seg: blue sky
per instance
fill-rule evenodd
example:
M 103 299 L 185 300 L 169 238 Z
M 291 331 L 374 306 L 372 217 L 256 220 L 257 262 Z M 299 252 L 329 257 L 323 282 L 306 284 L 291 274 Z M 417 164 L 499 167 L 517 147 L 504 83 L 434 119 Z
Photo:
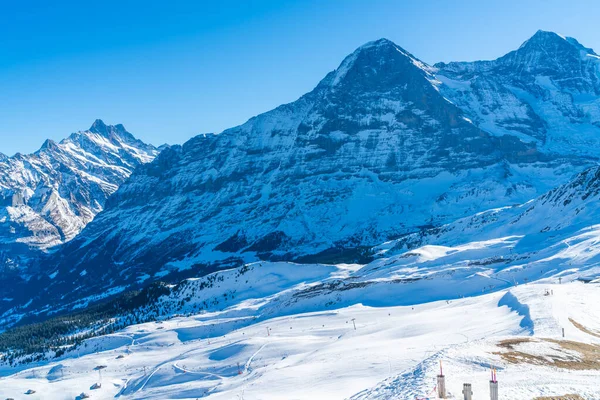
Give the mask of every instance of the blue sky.
M 551 30 L 577 38 L 582 44 L 600 50 L 598 19 L 600 4 L 597 0 L 580 0 L 569 3 L 557 0 L 447 1 L 334 0 L 156 1 L 5 1 L 1 3 L 0 25 L 0 153 L 34 152 L 46 138 L 60 140 L 72 132 L 88 128 L 96 117 L 113 124 L 122 123 L 139 138 L 155 144 L 183 142 L 201 132 L 217 132 L 242 123 L 252 116 L 294 100 L 311 89 L 348 54 L 367 41 L 387 37 L 426 62 L 496 58 L 517 47 L 538 29 Z

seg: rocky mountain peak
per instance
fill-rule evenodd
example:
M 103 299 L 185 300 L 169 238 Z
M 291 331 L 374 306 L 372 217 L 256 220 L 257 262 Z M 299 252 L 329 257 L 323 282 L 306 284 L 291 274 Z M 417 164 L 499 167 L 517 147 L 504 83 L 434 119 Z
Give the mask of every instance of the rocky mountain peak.
M 430 125 L 433 131 L 442 127 L 452 129 L 469 123 L 461 117 L 461 111 L 439 94 L 434 69 L 388 39 L 380 39 L 361 46 L 343 60 L 336 70 L 327 75 L 312 94 L 318 93 L 325 98 L 316 101 L 312 111 L 321 117 L 327 119 L 327 123 L 319 128 L 317 121 L 304 122 L 315 129 L 308 130 L 309 135 L 320 135 L 322 140 L 330 141 L 329 134 L 338 135 L 340 130 L 348 134 L 360 132 L 368 127 L 390 130 L 399 129 L 409 129 L 413 135 L 425 125 Z M 359 118 L 362 122 L 354 124 Z M 434 126 L 436 121 L 440 124 Z
M 586 62 L 596 62 L 600 60 L 594 51 L 583 46 L 575 39 L 562 36 L 553 32 L 539 30 L 531 38 L 523 43 L 520 48 L 497 60 L 501 65 L 509 65 L 519 69 L 519 73 L 523 72 L 551 77 L 586 78 L 590 75 Z
M 579 52 L 583 52 L 586 54 L 596 54 L 593 50 L 584 46 L 575 39 L 571 37 L 567 37 L 551 31 L 538 30 L 532 37 L 524 42 L 517 51 L 521 50 L 532 51 L 544 51 L 550 53 L 559 53 L 562 51 L 571 51 L 575 50 Z
M 8 260 L 26 260 L 40 249 L 49 249 L 73 238 L 103 209 L 107 199 L 129 176 L 138 165 L 152 161 L 159 151 L 152 146 L 136 139 L 124 129 L 122 125 L 108 126 L 98 119 L 88 131 L 73 134 L 59 143 L 49 139 L 33 154 L 16 154 L 11 157 L 0 157 L 0 249 L 0 254 Z
M 97 134 L 110 140 L 118 139 L 129 140 L 138 140 L 127 131 L 123 124 L 109 125 L 105 123 L 100 119 L 96 119 L 88 130 L 83 132 L 83 134 L 87 132 Z
M 495 60 L 485 61 L 440 63 L 435 65 L 437 78 L 445 84 L 438 86 L 445 97 L 461 108 L 474 123 L 497 135 L 514 135 L 527 142 L 537 142 L 542 151 L 567 155 L 577 154 L 599 158 L 600 154 L 597 150 L 600 143 L 600 113 L 597 108 L 600 103 L 600 57 L 592 50 L 581 45 L 577 40 L 548 31 L 539 31 L 517 49 Z
M 46 150 L 50 150 L 58 148 L 57 147 L 57 143 L 54 141 L 50 139 L 47 139 L 42 145 L 40 148 L 40 151 Z
M 569 45 L 567 38 L 561 35 L 551 31 L 538 30 L 534 35 L 523 43 L 520 48 L 530 47 L 537 46 L 547 46 L 550 44 L 558 45 L 559 46 L 564 44 Z
M 360 47 L 344 59 L 337 69 L 325 78 L 324 82 L 333 87 L 358 84 L 365 85 L 392 85 L 427 75 L 430 71 L 430 67 L 399 46 L 387 39 L 380 39 L 368 43 Z
M 104 123 L 101 119 L 96 119 L 87 132 L 89 132 L 97 134 L 108 139 L 118 139 L 135 140 L 135 138 L 125 129 L 124 125 L 120 124 L 114 125 L 108 125 Z
M 539 30 L 516 50 L 510 52 L 496 60 L 488 61 L 462 62 L 439 63 L 435 65 L 436 70 L 440 70 L 444 73 L 476 75 L 482 72 L 493 72 L 499 74 L 507 74 L 513 76 L 522 76 L 523 74 L 542 75 L 551 77 L 556 76 L 564 76 L 568 78 L 587 78 L 591 75 L 598 74 L 597 64 L 600 62 L 600 58 L 593 50 L 582 45 L 574 38 L 562 36 L 554 32 Z
M 108 126 L 100 119 L 96 119 L 89 129 L 90 132 L 97 133 L 103 135 L 107 135 L 110 131 L 109 126 Z

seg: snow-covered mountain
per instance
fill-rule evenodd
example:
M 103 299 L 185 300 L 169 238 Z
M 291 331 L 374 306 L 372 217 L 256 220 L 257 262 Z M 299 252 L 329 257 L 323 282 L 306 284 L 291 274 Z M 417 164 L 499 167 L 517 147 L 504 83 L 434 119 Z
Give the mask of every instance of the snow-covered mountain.
M 162 152 L 154 162 L 141 166 L 107 202 L 106 208 L 83 232 L 43 263 L 45 271 L 27 284 L 40 284 L 47 291 L 32 306 L 44 307 L 59 294 L 64 303 L 85 298 L 96 299 L 159 279 L 175 280 L 185 276 L 202 275 L 217 268 L 261 259 L 310 261 L 364 260 L 363 253 L 373 245 L 433 226 L 439 226 L 490 208 L 524 203 L 569 180 L 576 173 L 595 163 L 600 154 L 590 143 L 597 139 L 593 104 L 598 100 L 598 64 L 593 52 L 571 40 L 540 31 L 518 50 L 496 61 L 429 66 L 385 38 L 365 45 L 349 56 L 312 91 L 291 104 L 284 105 L 217 135 L 202 135 Z M 480 97 L 496 99 L 499 106 L 488 103 L 480 115 L 491 115 L 491 125 L 476 116 L 473 99 Z M 583 111 L 555 115 L 553 109 L 563 97 Z M 509 110 L 524 110 L 519 121 L 507 126 L 507 99 L 518 103 Z M 478 80 L 494 83 L 485 92 L 466 90 L 468 80 Z M 569 126 L 579 134 L 563 136 L 552 129 L 560 124 Z M 548 83 L 557 81 L 550 93 Z
M 121 125 L 107 126 L 99 119 L 88 130 L 75 133 L 58 143 L 48 139 L 37 152 L 27 155 L 17 154 L 12 157 L 0 156 L 0 267 L 11 269 L 20 266 L 33 252 L 38 256 L 37 250 L 46 250 L 71 240 L 103 209 L 107 198 L 115 192 L 137 166 L 152 161 L 159 152 L 156 148 L 136 139 Z
M 600 188 L 597 55 L 574 40 L 540 31 L 516 51 L 494 61 L 426 65 L 390 41 L 382 40 L 360 47 L 309 94 L 219 135 L 203 135 L 164 151 L 153 162 L 139 166 L 80 234 L 44 260 L 40 274 L 0 282 L 0 330 L 37 312 L 43 317 L 86 308 L 90 303 L 161 278 L 170 281 L 104 304 L 95 313 L 64 316 L 45 325 L 23 327 L 33 343 L 37 332 L 51 337 L 51 344 L 30 358 L 9 345 L 17 334 L 0 337 L 6 362 L 0 362 L 0 396 L 14 398 L 26 392 L 31 399 L 77 397 L 144 399 L 183 398 L 238 399 L 410 399 L 435 397 L 438 372 L 443 361 L 448 398 L 462 397 L 463 383 L 471 383 L 475 398 L 488 396 L 490 367 L 497 369 L 501 399 L 599 398 L 600 314 L 597 307 L 600 276 Z M 95 316 L 100 319 L 65 330 L 64 325 Z M 73 338 L 95 335 L 77 347 Z M 352 264 L 333 262 L 337 259 L 362 261 Z M 364 263 L 363 252 L 376 257 Z M 11 160 L 0 155 L 0 165 Z
M 591 49 L 585 47 L 573 38 L 564 37 L 552 32 L 539 31 L 517 50 L 493 61 L 459 62 L 435 64 L 436 78 L 444 83 L 439 87 L 445 95 L 461 108 L 472 121 L 483 130 L 498 135 L 513 135 L 527 142 L 536 143 L 540 151 L 571 155 L 575 154 L 597 156 L 600 143 L 600 57 Z

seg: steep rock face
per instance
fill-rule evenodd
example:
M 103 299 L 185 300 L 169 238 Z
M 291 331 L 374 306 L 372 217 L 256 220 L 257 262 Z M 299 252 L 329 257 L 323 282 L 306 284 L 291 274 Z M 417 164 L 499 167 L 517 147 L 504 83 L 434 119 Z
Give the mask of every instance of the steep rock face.
M 107 199 L 131 173 L 139 165 L 152 161 L 158 153 L 157 149 L 134 138 L 122 125 L 108 126 L 98 119 L 89 130 L 75 133 L 59 143 L 47 140 L 37 152 L 29 155 L 16 154 L 12 157 L 0 156 L 0 265 L 6 269 L 16 268 L 38 250 L 46 250 L 73 239 L 103 208 Z
M 566 181 L 573 172 L 574 161 L 554 159 L 539 153 L 535 144 L 524 143 L 513 136 L 494 136 L 482 130 L 465 118 L 461 110 L 441 95 L 433 69 L 388 40 L 380 40 L 361 47 L 343 61 L 339 68 L 325 77 L 314 90 L 297 101 L 258 116 L 244 124 L 217 135 L 201 135 L 180 146 L 166 150 L 152 163 L 140 167 L 107 202 L 106 209 L 77 237 L 46 262 L 51 279 L 39 278 L 48 293 L 40 303 L 69 288 L 77 288 L 61 294 L 63 302 L 93 299 L 172 274 L 167 279 L 204 273 L 219 267 L 257 259 L 296 259 L 316 254 L 323 256 L 356 254 L 357 250 L 428 226 L 446 223 L 486 208 L 526 201 L 553 187 L 557 181 Z
M 29 310 L 55 311 L 85 304 L 156 279 L 174 280 L 257 259 L 284 259 L 334 261 L 359 260 L 361 251 L 379 243 L 434 226 L 439 226 L 487 209 L 525 202 L 563 183 L 594 162 L 595 152 L 582 150 L 582 142 L 572 141 L 572 151 L 555 152 L 549 145 L 551 121 L 517 96 L 514 87 L 505 82 L 515 74 L 492 68 L 495 62 L 430 67 L 388 40 L 380 40 L 361 47 L 343 61 L 339 68 L 326 76 L 315 89 L 298 100 L 251 119 L 246 123 L 217 135 L 201 135 L 162 152 L 154 162 L 140 166 L 107 202 L 106 207 L 82 233 L 44 261 L 44 270 L 26 283 L 41 290 L 33 300 L 11 285 L 2 297 L 14 299 L 0 310 L 10 310 L 0 318 L 8 321 Z M 482 94 L 493 99 L 485 104 L 491 119 L 489 132 L 465 98 Z M 534 62 L 532 57 L 520 53 L 539 39 L 535 37 L 514 54 L 506 56 L 506 66 Z M 461 79 L 477 79 L 488 69 L 496 71 L 477 82 L 484 92 L 457 91 L 466 85 Z M 512 100 L 522 118 L 511 126 L 503 113 Z M 523 84 L 535 85 L 535 79 L 523 78 Z M 570 84 L 561 93 L 570 94 L 574 87 Z M 27 309 L 13 307 L 27 303 Z M 524 65 L 522 71 L 534 69 Z M 522 72 L 528 77 L 534 72 Z
M 585 47 L 572 38 L 566 38 L 551 32 L 539 31 L 517 50 L 493 61 L 457 62 L 435 64 L 436 77 L 445 84 L 439 87 L 447 97 L 464 110 L 467 116 L 482 129 L 497 135 L 514 135 L 525 141 L 537 143 L 540 151 L 567 155 L 584 155 L 598 157 L 598 146 L 600 142 L 600 57 L 591 49 Z

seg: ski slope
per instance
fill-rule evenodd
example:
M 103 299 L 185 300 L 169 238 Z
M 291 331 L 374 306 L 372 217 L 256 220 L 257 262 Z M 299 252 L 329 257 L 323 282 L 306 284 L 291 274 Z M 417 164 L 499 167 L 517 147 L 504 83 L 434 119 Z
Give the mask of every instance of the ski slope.
M 600 332 L 599 288 L 597 284 L 574 281 L 560 285 L 549 279 L 489 294 L 450 301 L 439 301 L 411 306 L 383 307 L 376 308 L 356 305 L 335 310 L 284 316 L 249 324 L 246 317 L 223 317 L 221 312 L 210 312 L 189 317 L 178 317 L 162 322 L 132 326 L 120 333 L 89 340 L 84 347 L 54 362 L 17 371 L 6 367 L 1 370 L 0 397 L 43 399 L 74 399 L 83 391 L 95 399 L 121 398 L 126 399 L 346 399 L 409 399 L 430 394 L 434 387 L 439 359 L 444 361 L 448 391 L 459 395 L 464 382 L 472 382 L 474 393 L 487 395 L 487 381 L 490 365 L 498 368 L 502 399 L 532 399 L 536 396 L 577 393 L 586 398 L 597 398 L 600 394 L 593 382 L 600 378 L 600 372 L 560 370 L 552 366 L 508 363 L 494 353 L 501 350 L 497 344 L 507 338 L 524 337 L 561 339 L 563 327 L 567 340 L 596 344 L 600 343 L 600 338 L 579 329 L 568 318 L 579 322 L 592 332 Z M 530 346 L 530 351 L 542 355 L 577 356 L 541 342 Z M 102 381 L 101 389 L 90 390 L 92 384 Z M 36 390 L 35 394 L 24 396 L 28 389 Z M 94 369 L 101 365 L 107 366 L 100 372 Z M 554 294 L 545 297 L 546 290 Z
M 0 398 L 74 399 L 84 392 L 94 399 L 346 399 L 361 400 L 433 398 L 439 362 L 444 362 L 449 394 L 461 399 L 462 383 L 472 383 L 476 399 L 488 398 L 489 367 L 497 368 L 502 400 L 532 400 L 539 396 L 577 394 L 587 399 L 600 398 L 600 391 L 592 384 L 600 378 L 600 288 L 596 282 L 600 275 L 599 258 L 600 229 L 595 225 L 558 231 L 527 230 L 516 224 L 491 239 L 468 223 L 468 229 L 453 229 L 464 239 L 458 244 L 428 244 L 402 252 L 394 241 L 379 247 L 380 258 L 366 265 L 295 264 L 284 262 L 258 262 L 183 282 L 146 309 L 138 310 L 159 321 L 131 326 L 117 333 L 92 339 L 57 359 L 14 367 L 0 364 Z M 449 226 L 439 232 L 451 236 L 453 227 Z M 504 217 L 500 214 L 493 221 L 500 226 Z M 91 389 L 95 383 L 101 383 L 100 389 Z

